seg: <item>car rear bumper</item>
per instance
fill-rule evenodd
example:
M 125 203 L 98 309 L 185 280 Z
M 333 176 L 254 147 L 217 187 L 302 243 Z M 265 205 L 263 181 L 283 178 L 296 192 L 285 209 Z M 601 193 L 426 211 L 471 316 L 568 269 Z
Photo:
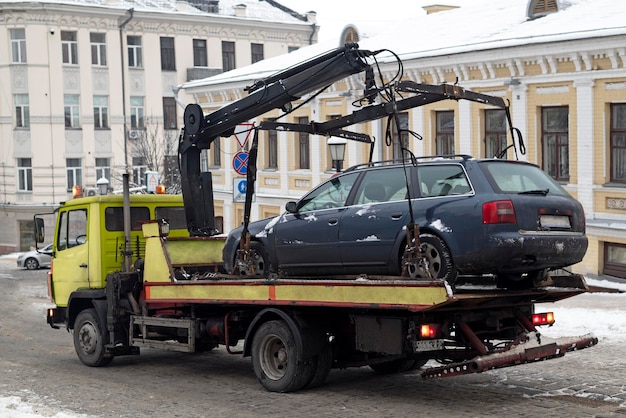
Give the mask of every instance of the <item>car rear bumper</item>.
M 466 274 L 505 273 L 522 273 L 549 268 L 555 269 L 578 263 L 582 260 L 587 250 L 588 240 L 584 234 L 566 234 L 557 236 L 540 233 L 512 233 L 510 234 L 498 234 L 488 237 L 488 244 L 483 247 L 479 253 L 473 253 L 454 258 L 455 265 L 460 272 Z

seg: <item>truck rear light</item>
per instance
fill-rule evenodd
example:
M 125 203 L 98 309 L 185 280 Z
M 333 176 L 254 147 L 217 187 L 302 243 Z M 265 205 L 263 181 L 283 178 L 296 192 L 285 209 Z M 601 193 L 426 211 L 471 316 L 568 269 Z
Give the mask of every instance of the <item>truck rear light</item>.
M 420 337 L 423 339 L 430 339 L 437 338 L 440 336 L 441 332 L 441 328 L 439 324 L 422 324 L 420 327 Z
M 547 313 L 533 314 L 532 317 L 532 321 L 533 325 L 537 326 L 538 325 L 550 325 L 554 324 L 555 320 L 553 312 L 545 312 Z
M 516 223 L 516 216 L 512 201 L 508 200 L 498 201 L 488 202 L 483 204 L 483 224 L 513 223 Z

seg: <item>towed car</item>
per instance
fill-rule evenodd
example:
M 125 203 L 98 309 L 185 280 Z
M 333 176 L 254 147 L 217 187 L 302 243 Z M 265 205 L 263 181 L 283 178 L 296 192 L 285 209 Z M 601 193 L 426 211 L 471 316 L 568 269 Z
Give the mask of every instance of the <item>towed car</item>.
M 17 259 L 17 268 L 25 268 L 29 270 L 35 270 L 41 267 L 51 267 L 52 251 L 52 244 L 49 244 L 41 249 L 29 251 L 24 253 L 20 254 Z
M 445 157 L 423 157 L 418 164 L 386 162 L 370 163 L 352 167 L 322 183 L 296 202 L 288 202 L 284 213 L 279 216 L 250 223 L 248 227 L 254 264 L 252 270 L 237 259 L 242 227 L 231 230 L 222 253 L 226 271 L 235 274 L 276 274 L 280 277 L 358 274 L 399 275 L 402 271 L 406 248 L 407 224 L 419 225 L 421 245 L 431 276 L 453 282 L 458 275 L 494 275 L 501 284 L 524 283 L 538 278 L 551 269 L 558 269 L 580 262 L 587 249 L 584 212 L 580 203 L 536 165 L 527 162 L 491 159 L 476 159 L 469 156 L 449 156 Z

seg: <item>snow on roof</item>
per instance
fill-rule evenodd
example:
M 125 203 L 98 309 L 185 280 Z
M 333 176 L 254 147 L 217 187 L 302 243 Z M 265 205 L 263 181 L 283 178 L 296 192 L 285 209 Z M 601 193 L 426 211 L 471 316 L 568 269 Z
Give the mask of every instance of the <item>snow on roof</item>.
M 228 17 L 236 17 L 235 6 L 245 6 L 245 11 L 242 16 L 237 17 L 257 20 L 288 23 L 310 25 L 310 23 L 297 18 L 265 1 L 259 0 L 220 0 L 216 2 L 217 10 L 209 12 L 208 0 L 197 1 L 171 0 L 44 0 L 35 3 L 48 4 L 63 4 L 83 6 L 95 6 L 116 9 L 128 9 L 132 8 L 136 11 L 148 12 L 186 14 Z M 6 4 L 33 3 L 31 0 L 0 0 L 0 4 Z
M 533 20 L 527 19 L 528 0 L 458 0 L 454 3 L 458 8 L 396 21 L 380 23 L 377 35 L 371 32 L 372 24 L 367 25 L 368 31 L 359 42 L 360 48 L 372 50 L 387 48 L 400 56 L 403 60 L 526 45 L 626 34 L 626 2 L 610 0 L 560 0 L 558 12 Z M 280 56 L 264 60 L 255 64 L 205 79 L 193 81 L 182 85 L 182 89 L 205 87 L 246 80 L 256 80 L 337 47 L 340 40 L 335 38 Z M 347 2 L 343 11 L 344 2 L 335 2 L 337 14 L 348 13 L 348 6 L 354 7 L 354 2 Z M 324 15 L 318 11 L 318 21 L 323 28 Z M 446 5 L 454 1 L 445 1 Z

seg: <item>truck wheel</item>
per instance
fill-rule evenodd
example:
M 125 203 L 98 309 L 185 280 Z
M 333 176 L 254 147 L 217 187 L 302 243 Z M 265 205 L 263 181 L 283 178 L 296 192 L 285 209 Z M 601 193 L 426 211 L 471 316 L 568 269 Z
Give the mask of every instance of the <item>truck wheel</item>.
M 309 382 L 313 373 L 313 362 L 299 362 L 295 339 L 287 323 L 281 320 L 267 321 L 259 327 L 254 336 L 252 344 L 252 363 L 254 371 L 259 381 L 268 391 L 277 392 L 289 392 L 301 389 Z
M 325 343 L 320 352 L 313 360 L 313 372 L 309 382 L 306 385 L 307 388 L 314 388 L 323 385 L 327 379 L 332 366 L 333 356 L 331 344 Z
M 74 326 L 73 339 L 76 352 L 81 362 L 88 366 L 95 367 L 105 366 L 113 360 L 113 356 L 105 356 L 105 350 L 106 338 L 103 333 L 104 329 L 99 322 L 95 309 L 87 309 L 80 312 L 76 319 Z
M 25 260 L 24 265 L 28 270 L 35 270 L 39 269 L 39 265 L 38 261 L 34 258 L 29 258 Z

